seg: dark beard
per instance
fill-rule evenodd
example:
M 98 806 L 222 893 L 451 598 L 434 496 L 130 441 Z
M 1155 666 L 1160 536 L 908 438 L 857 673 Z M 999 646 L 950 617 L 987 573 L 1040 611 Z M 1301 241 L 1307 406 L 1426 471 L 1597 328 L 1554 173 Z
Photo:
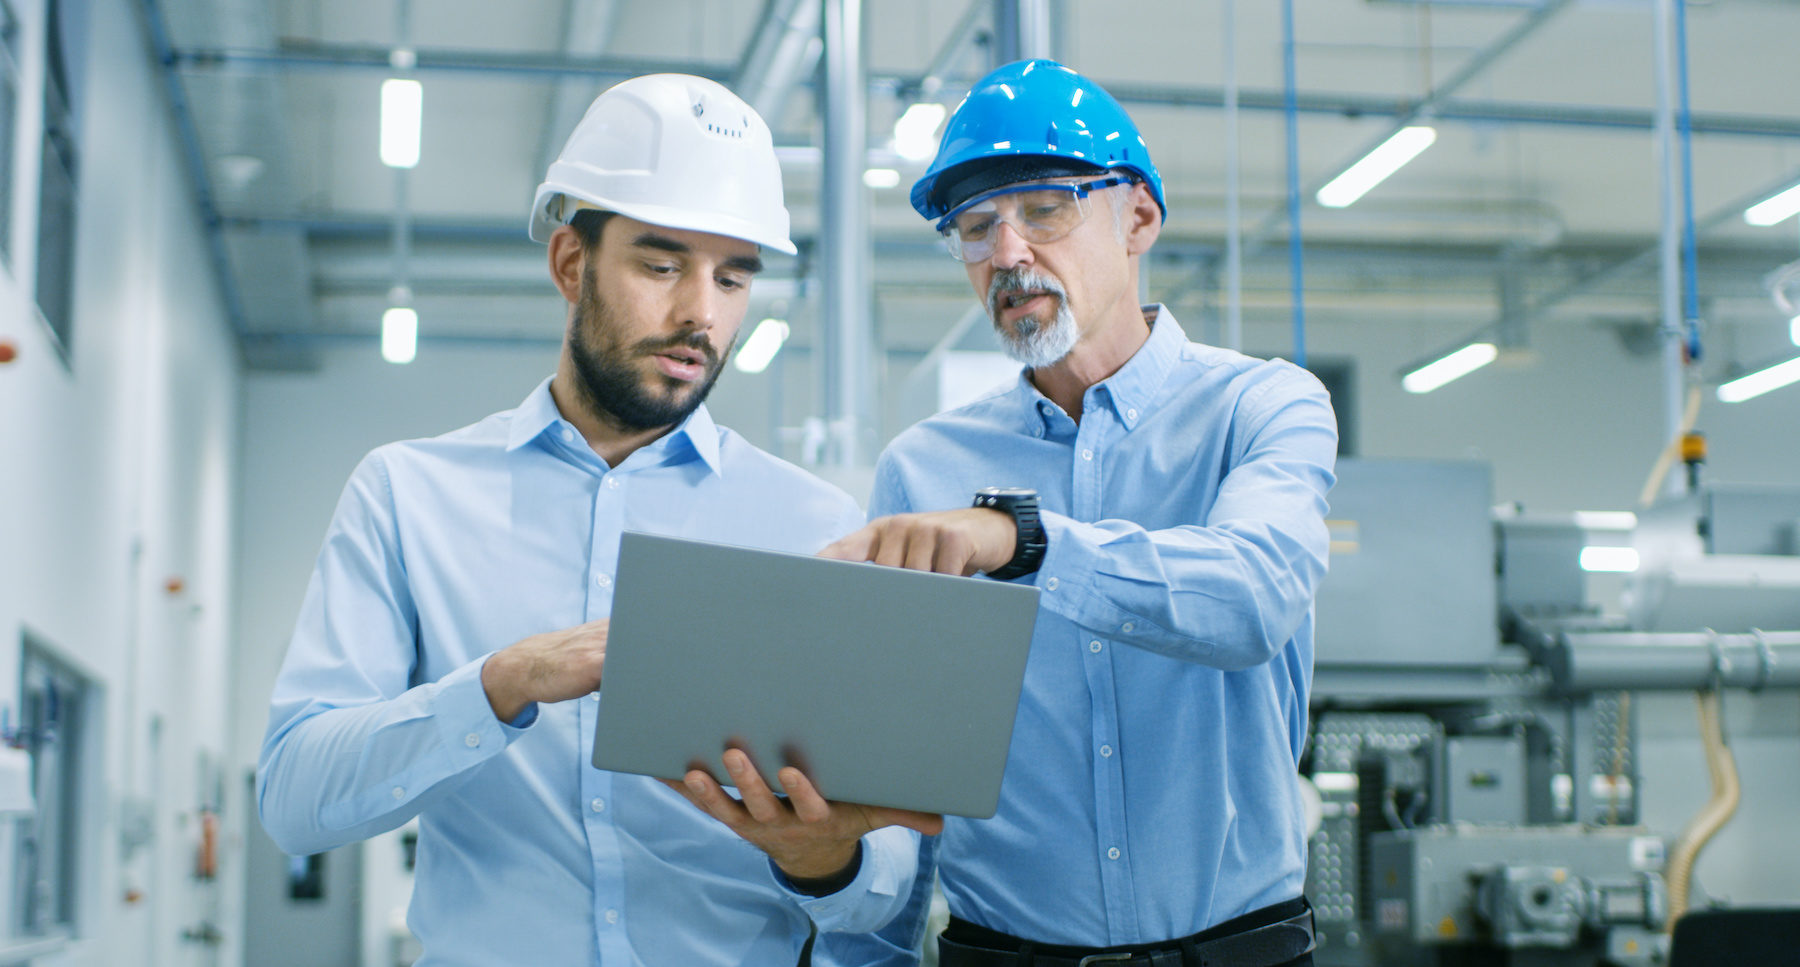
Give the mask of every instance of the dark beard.
M 585 406 L 599 418 L 627 431 L 643 431 L 673 426 L 685 420 L 705 399 L 721 372 L 724 361 L 701 332 L 656 339 L 647 339 L 625 348 L 612 336 L 619 328 L 609 306 L 598 296 L 591 271 L 584 273 L 579 303 L 569 325 L 567 336 L 578 380 L 575 389 Z M 679 347 L 690 349 L 704 356 L 707 373 L 702 381 L 691 385 L 655 372 L 647 382 L 637 363 L 639 359 Z

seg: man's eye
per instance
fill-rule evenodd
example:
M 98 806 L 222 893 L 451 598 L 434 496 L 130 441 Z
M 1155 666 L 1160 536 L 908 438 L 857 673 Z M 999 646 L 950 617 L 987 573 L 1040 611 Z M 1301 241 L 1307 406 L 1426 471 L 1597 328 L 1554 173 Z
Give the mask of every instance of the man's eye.
M 671 264 L 663 263 L 646 263 L 646 269 L 654 274 L 663 275 L 671 274 L 677 271 L 677 267 Z
M 988 219 L 963 226 L 959 226 L 958 231 L 965 241 L 977 241 L 983 239 L 991 231 L 994 224 L 994 219 Z
M 719 286 L 728 290 L 734 290 L 743 288 L 748 284 L 743 280 L 727 276 L 722 276 L 717 279 Z

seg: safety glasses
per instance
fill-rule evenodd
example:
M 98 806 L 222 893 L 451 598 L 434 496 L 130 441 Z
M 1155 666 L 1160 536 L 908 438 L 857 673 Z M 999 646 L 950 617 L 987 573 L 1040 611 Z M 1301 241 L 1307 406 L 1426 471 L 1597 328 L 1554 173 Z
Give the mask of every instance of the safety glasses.
M 1129 176 L 1115 176 L 1085 182 L 1071 183 L 1033 183 L 1008 186 L 974 197 L 949 213 L 937 224 L 950 255 L 961 262 L 980 262 L 993 255 L 1002 222 L 1008 224 L 1027 242 L 1037 244 L 1052 242 L 1066 236 L 1084 221 L 1090 210 L 1089 196 L 1093 191 L 1133 182 Z

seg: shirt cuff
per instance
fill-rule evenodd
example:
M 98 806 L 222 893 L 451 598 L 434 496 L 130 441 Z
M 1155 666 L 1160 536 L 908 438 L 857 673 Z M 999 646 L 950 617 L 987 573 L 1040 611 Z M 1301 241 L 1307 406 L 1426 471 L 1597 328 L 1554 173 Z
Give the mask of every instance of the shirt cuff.
M 865 932 L 883 927 L 898 911 L 909 893 L 917 852 L 917 834 L 903 827 L 886 827 L 865 835 L 860 842 L 860 865 L 854 878 L 840 890 L 824 896 L 810 896 L 796 889 L 771 860 L 770 867 L 778 884 L 792 895 L 822 932 L 843 931 Z
M 482 670 L 487 659 L 483 657 L 453 671 L 433 685 L 432 714 L 439 727 L 441 738 L 454 755 L 484 757 L 498 753 L 518 737 L 537 719 L 537 705 L 531 704 L 511 723 L 504 723 L 496 718 L 481 679 Z

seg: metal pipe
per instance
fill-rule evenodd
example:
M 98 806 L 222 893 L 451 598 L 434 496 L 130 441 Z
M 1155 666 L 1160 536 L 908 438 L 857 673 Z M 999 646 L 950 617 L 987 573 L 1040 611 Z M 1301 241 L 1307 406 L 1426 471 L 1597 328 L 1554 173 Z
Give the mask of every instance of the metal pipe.
M 957 60 L 966 51 L 976 25 L 982 16 L 992 11 L 992 0 L 970 0 L 964 11 L 928 64 L 924 75 L 917 82 L 907 86 L 916 88 L 918 98 L 922 100 L 934 99 L 941 88 L 946 76 Z
M 819 0 L 768 0 L 757 31 L 741 60 L 734 79 L 734 89 L 774 129 L 779 129 L 786 100 L 800 80 L 814 72 L 820 52 L 819 32 L 822 7 Z
M 1681 151 L 1685 309 L 1687 328 L 1686 356 L 1690 365 L 1698 363 L 1702 357 L 1697 279 L 1697 240 L 1694 222 L 1692 140 L 1692 119 L 1688 65 L 1685 2 L 1675 4 L 1675 47 L 1679 101 L 1678 106 L 1678 123 Z
M 730 72 L 713 61 L 608 57 L 577 58 L 516 52 L 427 49 L 418 49 L 417 72 L 499 73 L 542 78 L 565 76 L 617 81 L 649 73 L 686 73 L 731 83 Z M 293 43 L 279 50 L 221 47 L 188 47 L 172 49 L 168 64 L 182 71 L 282 72 L 304 70 L 385 70 L 389 69 L 386 49 L 372 45 L 321 43 Z M 1652 111 L 1607 107 L 1482 100 L 1440 102 L 1431 112 L 1437 120 L 1485 124 L 1497 123 L 1649 131 L 1655 126 Z M 1222 88 L 1100 82 L 1122 104 L 1222 108 L 1226 98 Z M 1711 113 L 1694 116 L 1692 128 L 1695 134 L 1800 140 L 1800 121 L 1789 117 Z M 1393 116 L 1408 105 L 1385 96 L 1315 92 L 1296 94 L 1295 106 L 1299 113 L 1341 116 Z M 1279 90 L 1241 90 L 1238 97 L 1242 110 L 1285 112 L 1285 93 Z M 924 77 L 910 74 L 869 73 L 869 83 L 889 90 L 919 86 Z
M 1571 693 L 1620 690 L 1694 690 L 1714 687 L 1761 688 L 1800 688 L 1800 631 L 1762 631 L 1739 634 L 1636 632 L 1570 632 L 1557 634 L 1542 658 L 1560 691 Z
M 1296 80 L 1294 15 L 1293 0 L 1282 0 L 1283 58 L 1287 109 L 1285 113 L 1287 182 L 1287 214 L 1289 229 L 1290 274 L 1293 326 L 1293 362 L 1303 368 L 1306 364 L 1304 307 L 1304 280 L 1298 149 L 1297 109 L 1295 104 Z
M 824 352 L 820 365 L 823 411 L 833 438 L 828 462 L 844 469 L 858 465 L 863 434 L 870 432 L 870 288 L 872 241 L 868 228 L 868 192 L 862 180 L 867 144 L 867 84 L 863 53 L 862 0 L 824 0 L 824 147 L 821 200 L 822 309 L 820 327 Z
M 1654 137 L 1658 181 L 1659 229 L 1658 239 L 1661 353 L 1663 392 L 1664 441 L 1673 441 L 1681 434 L 1684 369 L 1680 307 L 1680 237 L 1677 227 L 1677 180 L 1675 164 L 1671 22 L 1675 0 L 1656 0 L 1653 35 L 1656 127 Z M 1679 473 L 1665 477 L 1664 495 L 1677 496 L 1685 492 L 1685 481 Z
M 1241 222 L 1241 181 L 1240 177 L 1238 79 L 1236 56 L 1235 0 L 1224 0 L 1221 29 L 1225 84 L 1224 129 L 1226 229 L 1226 312 L 1223 345 L 1236 352 L 1242 350 L 1242 288 L 1243 260 Z

